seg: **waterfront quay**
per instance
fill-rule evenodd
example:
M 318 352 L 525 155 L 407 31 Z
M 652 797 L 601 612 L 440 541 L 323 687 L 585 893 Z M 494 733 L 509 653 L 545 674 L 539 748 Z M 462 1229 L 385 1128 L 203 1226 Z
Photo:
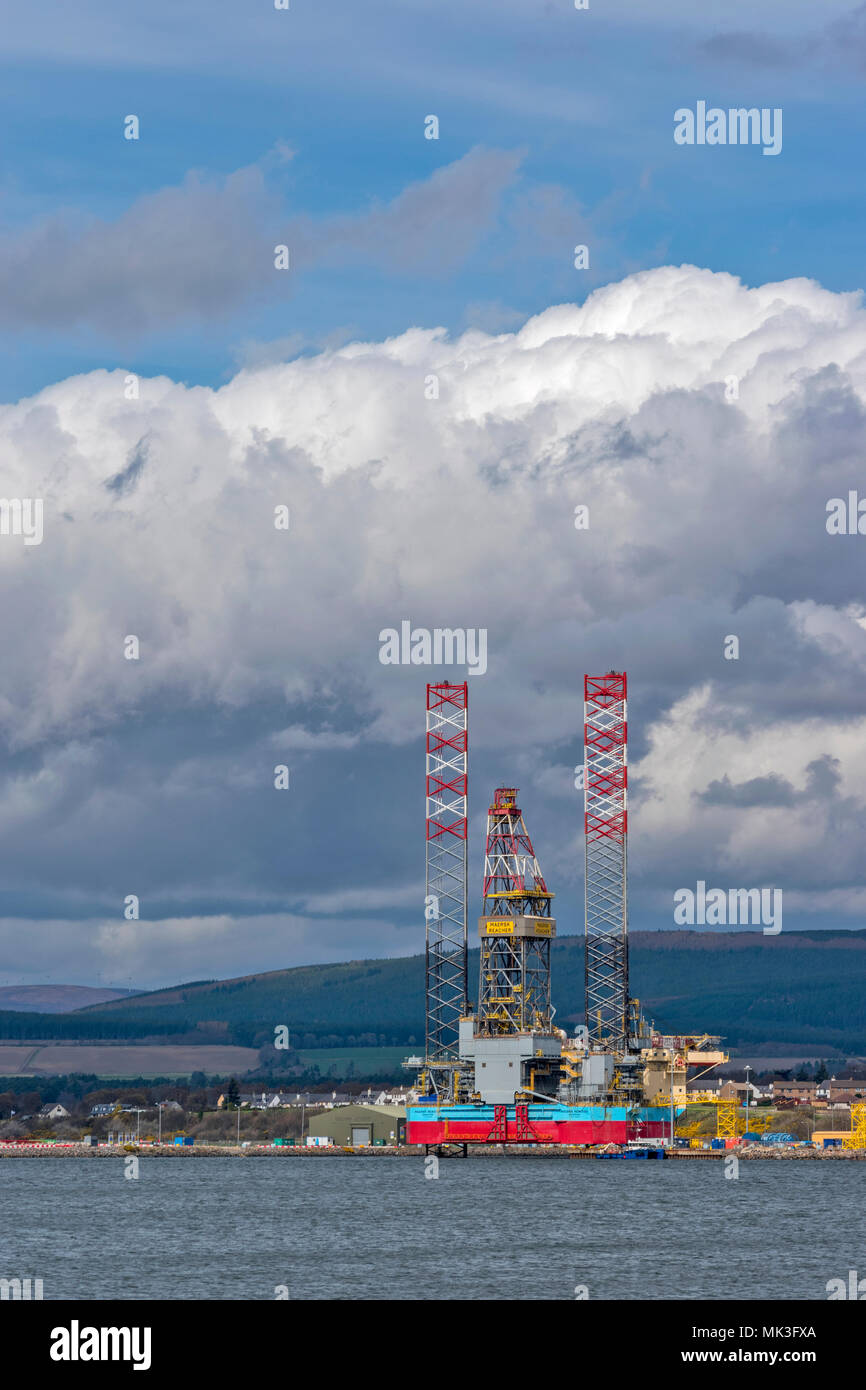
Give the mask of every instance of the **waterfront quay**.
M 199 1158 L 291 1158 L 322 1159 L 330 1157 L 424 1157 L 428 1151 L 421 1145 L 337 1146 L 318 1145 L 224 1144 L 183 1145 L 149 1143 L 85 1145 L 73 1142 L 0 1141 L 0 1158 L 73 1158 L 106 1159 L 136 1154 L 149 1157 L 187 1160 Z M 735 1158 L 743 1160 L 781 1160 L 834 1162 L 866 1159 L 866 1150 L 819 1149 L 800 1145 L 750 1146 L 724 1150 L 698 1149 L 665 1150 L 665 1159 L 683 1162 Z M 584 1159 L 593 1159 L 606 1152 L 609 1157 L 612 1151 L 591 1147 L 510 1144 L 467 1145 L 465 1156 L 457 1147 L 442 1147 L 437 1156 L 444 1159 L 461 1158 Z

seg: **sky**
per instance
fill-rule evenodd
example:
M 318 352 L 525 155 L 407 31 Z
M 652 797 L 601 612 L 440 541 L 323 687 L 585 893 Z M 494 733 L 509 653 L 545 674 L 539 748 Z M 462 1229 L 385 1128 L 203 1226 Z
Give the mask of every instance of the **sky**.
M 424 682 L 467 678 L 470 702 L 470 924 L 480 901 L 485 810 L 495 785 L 515 785 L 565 933 L 582 930 L 582 675 L 625 668 L 629 672 L 631 929 L 671 927 L 675 891 L 698 884 L 781 890 L 785 928 L 866 926 L 863 861 L 866 625 L 860 535 L 828 533 L 827 503 L 863 491 L 866 318 L 861 296 L 866 5 L 834 0 L 720 4 L 490 0 L 387 3 L 155 0 L 143 7 L 48 2 L 26 8 L 3 2 L 0 167 L 0 475 L 3 498 L 42 500 L 41 543 L 1 533 L 0 983 L 70 982 L 142 986 L 423 949 Z M 402 623 L 486 631 L 486 671 L 381 664 L 379 633 Z M 674 114 L 701 104 L 774 112 L 782 145 L 676 143 Z

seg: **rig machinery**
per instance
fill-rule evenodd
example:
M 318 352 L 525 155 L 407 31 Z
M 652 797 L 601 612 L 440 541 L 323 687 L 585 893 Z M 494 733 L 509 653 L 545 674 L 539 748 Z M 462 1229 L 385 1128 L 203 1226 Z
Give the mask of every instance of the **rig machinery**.
M 585 1021 L 570 1034 L 555 1025 L 551 997 L 551 945 L 557 932 L 551 901 L 513 787 L 498 787 L 488 810 L 482 913 L 478 921 L 480 955 L 477 1011 L 469 1008 L 467 960 L 467 686 L 445 683 L 427 686 L 426 1051 L 414 1101 L 407 1108 L 407 1142 L 429 1145 L 511 1142 L 581 1144 L 639 1141 L 671 1142 L 675 1116 L 685 1105 L 688 1067 L 711 1068 L 727 1059 L 715 1037 L 665 1037 L 654 1031 L 629 993 L 627 883 L 627 686 L 625 672 L 584 678 L 585 974 Z

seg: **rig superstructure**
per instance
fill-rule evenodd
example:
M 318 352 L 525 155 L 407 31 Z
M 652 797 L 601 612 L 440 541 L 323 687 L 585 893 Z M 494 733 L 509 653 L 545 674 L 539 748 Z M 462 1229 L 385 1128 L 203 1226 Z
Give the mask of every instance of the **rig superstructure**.
M 427 686 L 426 741 L 426 859 L 425 914 L 426 926 L 425 989 L 426 1011 L 425 1050 L 426 1074 L 437 1096 L 455 1097 L 455 1074 L 459 1067 L 459 1025 L 468 1008 L 467 901 L 467 858 L 468 686 L 445 683 Z
M 585 1017 L 590 1047 L 628 1051 L 630 1034 L 630 1011 L 628 969 L 627 841 L 628 820 L 627 793 L 627 674 L 611 672 L 602 677 L 584 677 L 585 903 L 586 961 L 585 984 Z
M 467 883 L 468 710 L 466 685 L 437 684 L 427 686 L 426 803 L 427 874 L 426 1051 L 415 1100 L 407 1109 L 407 1141 L 432 1146 L 511 1142 L 575 1144 L 671 1142 L 676 1114 L 685 1106 L 688 1067 L 712 1068 L 727 1059 L 716 1036 L 666 1037 L 653 1030 L 629 992 L 627 878 L 627 681 L 625 673 L 611 672 L 584 681 L 585 979 L 585 1021 L 570 1034 L 555 1025 L 551 998 L 551 948 L 556 932 L 551 893 L 541 872 L 514 787 L 497 787 L 488 809 L 482 912 L 478 920 L 480 954 L 477 1010 L 471 1011 L 468 999 Z

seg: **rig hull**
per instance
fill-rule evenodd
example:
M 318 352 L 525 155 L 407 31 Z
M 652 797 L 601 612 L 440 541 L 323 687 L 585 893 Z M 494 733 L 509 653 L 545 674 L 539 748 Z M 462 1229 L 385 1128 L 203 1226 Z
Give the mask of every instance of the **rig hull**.
M 670 1111 L 664 1107 L 650 1106 L 637 1107 L 594 1105 L 571 1105 L 558 1103 L 519 1106 L 414 1104 L 407 1107 L 406 1141 L 410 1144 L 475 1143 L 532 1143 L 574 1145 L 624 1144 L 631 1141 L 668 1139 L 670 1132 Z

